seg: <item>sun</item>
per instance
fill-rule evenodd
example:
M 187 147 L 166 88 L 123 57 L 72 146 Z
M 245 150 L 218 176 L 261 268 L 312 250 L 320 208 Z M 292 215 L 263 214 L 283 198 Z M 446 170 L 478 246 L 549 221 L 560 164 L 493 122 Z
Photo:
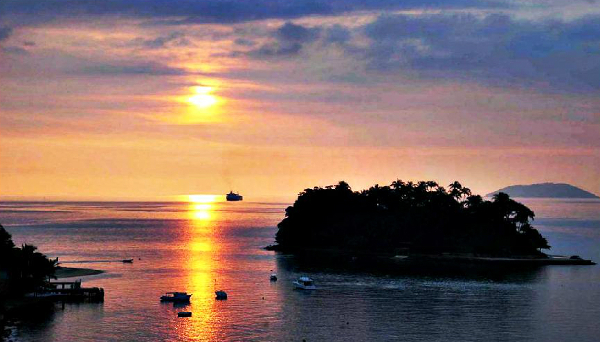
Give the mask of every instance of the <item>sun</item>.
M 187 100 L 188 102 L 198 108 L 202 109 L 211 107 L 215 105 L 218 101 L 217 97 L 211 94 L 215 90 L 211 87 L 207 86 L 197 86 L 193 88 L 195 94 L 190 96 Z
M 224 120 L 222 115 L 223 107 L 226 103 L 226 99 L 216 94 L 219 88 L 218 83 L 211 84 L 203 83 L 200 85 L 192 86 L 187 89 L 186 94 L 178 97 L 177 101 L 184 104 L 180 113 L 173 120 L 179 124 L 200 124 L 217 123 Z

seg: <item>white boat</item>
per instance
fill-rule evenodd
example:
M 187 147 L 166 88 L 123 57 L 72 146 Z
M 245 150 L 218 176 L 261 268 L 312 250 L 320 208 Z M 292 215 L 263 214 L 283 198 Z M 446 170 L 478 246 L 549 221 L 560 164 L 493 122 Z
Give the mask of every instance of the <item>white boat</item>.
M 316 286 L 315 286 L 313 281 L 310 277 L 302 276 L 297 280 L 293 282 L 294 286 L 296 289 L 309 290 L 316 290 Z
M 193 294 L 188 294 L 185 292 L 169 292 L 164 295 L 160 297 L 160 300 L 166 302 L 189 302 L 190 298 Z

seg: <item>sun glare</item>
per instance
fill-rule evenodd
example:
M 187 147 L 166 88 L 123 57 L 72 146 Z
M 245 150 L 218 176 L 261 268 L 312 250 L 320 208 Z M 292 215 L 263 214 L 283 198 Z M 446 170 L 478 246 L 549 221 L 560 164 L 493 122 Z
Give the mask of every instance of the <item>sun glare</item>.
M 208 108 L 214 106 L 218 101 L 217 97 L 211 94 L 214 90 L 214 87 L 204 86 L 198 86 L 194 87 L 194 94 L 190 96 L 187 101 L 196 107 L 200 109 Z
M 209 221 L 212 219 L 214 208 L 214 203 L 218 201 L 219 197 L 218 195 L 196 194 L 191 195 L 187 195 L 183 198 L 189 203 L 188 208 L 189 216 L 192 220 L 197 221 Z
M 218 196 L 216 195 L 196 194 L 192 195 L 187 195 L 188 201 L 188 202 L 195 203 L 212 203 L 217 201 Z
M 186 92 L 175 99 L 184 106 L 177 116 L 169 116 L 169 119 L 179 124 L 190 124 L 211 123 L 222 122 L 224 119 L 221 114 L 227 102 L 224 98 L 218 95 L 219 83 L 211 80 L 203 80 L 197 82 L 202 85 L 192 86 L 184 90 Z

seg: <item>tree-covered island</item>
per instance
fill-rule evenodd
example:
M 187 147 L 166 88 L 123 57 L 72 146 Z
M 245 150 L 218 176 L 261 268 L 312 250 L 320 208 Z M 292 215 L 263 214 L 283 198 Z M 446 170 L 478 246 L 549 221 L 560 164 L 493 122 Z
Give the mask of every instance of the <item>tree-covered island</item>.
M 532 210 L 503 193 L 496 194 L 491 201 L 485 200 L 457 182 L 451 183 L 447 189 L 433 181 L 407 182 L 397 180 L 388 186 L 374 186 L 364 191 L 353 191 L 347 183 L 342 181 L 334 186 L 316 187 L 302 191 L 294 204 L 286 209 L 285 217 L 278 225 L 276 236 L 277 245 L 270 249 L 291 252 L 312 249 L 367 251 L 378 253 L 424 255 L 457 254 L 486 257 L 510 257 L 543 258 L 547 257 L 541 250 L 550 248 L 547 241 L 531 224 L 535 216 Z

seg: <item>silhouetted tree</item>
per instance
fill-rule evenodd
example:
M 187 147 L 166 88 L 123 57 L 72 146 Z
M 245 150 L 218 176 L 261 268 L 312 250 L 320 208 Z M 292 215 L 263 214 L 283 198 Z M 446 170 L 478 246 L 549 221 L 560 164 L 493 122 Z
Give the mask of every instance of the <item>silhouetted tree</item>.
M 57 261 L 48 259 L 46 256 L 38 252 L 36 247 L 32 245 L 24 244 L 19 248 L 15 247 L 10 234 L 0 224 L 0 269 L 8 273 L 9 277 L 8 281 L 9 288 L 16 292 L 22 292 L 31 291 L 40 286 L 44 285 L 47 281 L 49 277 L 54 277 Z

